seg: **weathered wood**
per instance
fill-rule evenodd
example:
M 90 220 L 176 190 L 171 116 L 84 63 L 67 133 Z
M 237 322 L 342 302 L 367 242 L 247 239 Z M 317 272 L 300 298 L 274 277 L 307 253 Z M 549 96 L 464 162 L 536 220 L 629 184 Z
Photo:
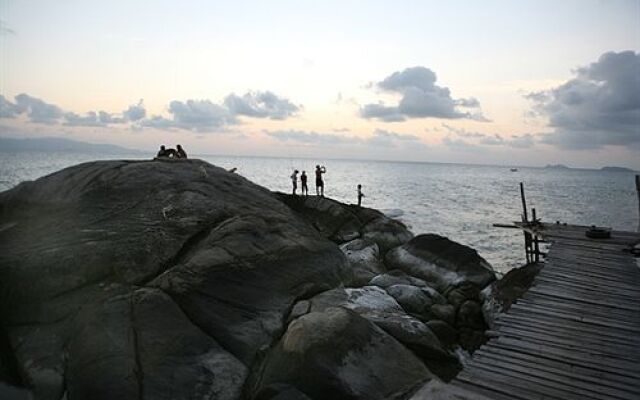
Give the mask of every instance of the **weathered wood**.
M 551 243 L 545 265 L 527 292 L 511 306 L 508 312 L 496 318 L 491 339 L 476 352 L 472 360 L 452 384 L 497 400 L 502 400 L 506 397 L 514 399 L 603 399 L 634 400 L 640 398 L 640 269 L 628 249 L 640 241 L 639 233 L 613 231 L 611 239 L 593 239 L 585 237 L 586 226 L 528 223 L 523 217 L 523 223 L 514 223 L 525 230 L 525 245 L 528 258 L 536 259 L 536 238 L 540 235 Z

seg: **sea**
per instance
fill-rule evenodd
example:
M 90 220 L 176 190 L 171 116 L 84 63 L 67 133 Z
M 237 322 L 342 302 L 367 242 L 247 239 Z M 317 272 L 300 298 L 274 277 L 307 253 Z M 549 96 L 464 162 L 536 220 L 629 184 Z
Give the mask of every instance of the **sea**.
M 308 172 L 310 191 L 315 192 L 313 171 L 318 164 L 326 166 L 325 196 L 347 203 L 355 203 L 357 199 L 357 185 L 361 184 L 364 195 L 363 206 L 379 209 L 389 216 L 401 220 L 415 233 L 436 233 L 475 249 L 502 275 L 514 267 L 523 266 L 525 259 L 523 234 L 518 230 L 492 227 L 494 223 L 506 224 L 521 220 L 522 208 L 519 183 L 524 183 L 527 207 L 536 209 L 538 217 L 545 221 L 610 227 L 620 230 L 635 231 L 638 226 L 638 201 L 635 188 L 634 173 L 596 170 L 522 167 L 494 166 L 416 162 L 406 162 L 253 157 L 196 155 L 191 158 L 199 158 L 226 169 L 237 168 L 237 173 L 273 191 L 291 192 L 290 176 L 294 169 Z M 16 152 L 12 153 L 0 153 L 0 192 L 9 189 L 23 181 L 34 180 L 69 166 L 98 159 L 140 159 L 153 157 L 142 154 L 106 154 L 67 152 Z

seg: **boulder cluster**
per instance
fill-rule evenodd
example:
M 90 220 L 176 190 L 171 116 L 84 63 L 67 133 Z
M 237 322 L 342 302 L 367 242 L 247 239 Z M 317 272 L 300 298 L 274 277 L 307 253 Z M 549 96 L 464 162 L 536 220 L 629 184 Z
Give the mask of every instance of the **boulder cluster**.
M 491 266 L 472 249 L 434 234 L 413 235 L 404 224 L 377 211 L 314 196 L 300 197 L 271 192 L 237 175 L 199 160 L 157 161 L 100 161 L 81 164 L 0 193 L 0 347 L 0 379 L 28 387 L 36 399 L 315 399 L 368 399 L 405 398 L 430 380 L 450 380 L 460 370 L 462 354 L 475 351 L 486 339 L 481 291 L 496 279 Z

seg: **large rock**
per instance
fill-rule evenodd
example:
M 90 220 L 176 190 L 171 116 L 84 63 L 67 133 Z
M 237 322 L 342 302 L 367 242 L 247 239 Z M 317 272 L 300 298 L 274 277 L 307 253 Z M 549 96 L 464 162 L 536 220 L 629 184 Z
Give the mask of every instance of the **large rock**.
M 391 250 L 386 256 L 385 263 L 389 269 L 395 268 L 400 269 L 413 276 L 418 277 L 435 285 L 440 292 L 452 285 L 458 285 L 464 282 L 469 282 L 482 289 L 495 280 L 495 274 L 489 263 L 479 256 L 475 250 L 435 234 L 423 234 L 417 236 L 404 245 Z
M 356 239 L 340 245 L 340 248 L 348 259 L 354 275 L 353 286 L 364 286 L 375 276 L 382 273 L 386 270 L 380 257 L 379 246 L 374 242 L 363 239 Z
M 256 391 L 256 397 L 264 398 L 260 393 L 275 383 L 285 383 L 291 385 L 313 399 L 365 399 L 369 400 L 384 399 L 407 392 L 433 377 L 420 360 L 384 331 L 352 311 L 342 308 L 328 308 L 320 312 L 312 312 L 297 319 L 290 324 L 285 334 L 267 358 Z
M 315 196 L 296 196 L 278 193 L 280 198 L 323 235 L 337 243 L 343 243 L 361 237 L 376 243 L 383 254 L 392 248 L 404 244 L 414 236 L 403 223 L 387 217 L 379 211 L 354 205 L 347 205 L 328 198 Z
M 508 311 L 511 305 L 527 291 L 531 286 L 535 277 L 545 265 L 541 263 L 531 263 L 519 268 L 512 269 L 500 279 L 494 282 L 480 293 L 480 297 L 483 302 L 483 312 L 485 319 L 491 327 L 495 319 L 499 313 Z
M 256 357 L 284 332 L 286 318 L 294 301 L 351 281 L 349 266 L 342 252 L 267 190 L 236 175 L 198 160 L 173 161 L 102 161 L 78 165 L 0 193 L 0 319 L 7 332 L 22 377 L 43 398 L 55 398 L 66 390 L 69 398 L 138 398 L 140 387 L 157 398 L 174 397 L 205 398 L 216 391 L 218 398 L 237 398 L 244 376 Z
M 367 286 L 362 288 L 352 289 L 334 289 L 320 294 L 309 300 L 311 304 L 310 311 L 315 312 L 323 311 L 333 307 L 342 307 L 352 310 L 377 325 L 409 348 L 425 362 L 433 373 L 444 379 L 448 380 L 456 374 L 459 368 L 457 360 L 449 353 L 429 327 L 415 317 L 408 315 L 402 307 L 389 295 L 383 290 L 374 286 Z

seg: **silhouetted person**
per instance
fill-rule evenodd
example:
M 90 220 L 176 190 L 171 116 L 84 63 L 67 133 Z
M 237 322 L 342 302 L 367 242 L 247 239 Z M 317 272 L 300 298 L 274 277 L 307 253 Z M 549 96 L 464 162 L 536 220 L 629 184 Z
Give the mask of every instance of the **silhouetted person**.
M 164 145 L 161 145 L 160 148 L 159 152 L 157 153 L 157 157 L 168 157 L 167 151 Z
M 322 176 L 322 174 L 326 173 L 326 169 L 324 166 L 316 165 L 315 173 L 316 177 L 316 191 L 317 195 L 324 197 L 324 184 Z
M 180 144 L 177 145 L 176 156 L 178 158 L 186 159 L 188 158 L 186 153 Z
M 302 173 L 300 177 L 301 185 L 301 194 L 304 195 L 308 196 L 307 176 L 305 171 L 302 171 Z
M 298 170 L 294 170 L 293 174 L 291 175 L 293 191 L 293 195 L 296 195 L 297 185 L 297 175 L 299 172 Z
M 170 148 L 166 149 L 164 145 L 161 145 L 160 149 L 157 155 L 158 158 L 174 158 L 178 155 L 175 149 Z
M 362 185 L 360 184 L 357 185 L 358 193 L 358 204 L 359 208 L 361 205 L 361 201 L 364 196 L 365 198 L 365 196 L 362 192 Z

